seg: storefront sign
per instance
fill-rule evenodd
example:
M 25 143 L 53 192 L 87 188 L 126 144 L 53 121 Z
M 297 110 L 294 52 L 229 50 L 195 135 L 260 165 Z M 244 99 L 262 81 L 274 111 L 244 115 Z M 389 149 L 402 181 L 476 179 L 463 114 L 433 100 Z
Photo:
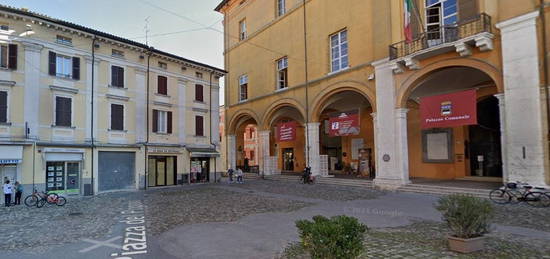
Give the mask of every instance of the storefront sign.
M 18 164 L 22 162 L 22 160 L 18 159 L 0 159 L 0 164 Z
M 358 135 L 360 131 L 359 118 L 359 110 L 354 110 L 352 111 L 336 113 L 330 116 L 329 121 L 330 126 L 329 133 L 330 137 L 339 136 L 345 136 Z
M 277 128 L 278 135 L 278 139 L 280 142 L 293 141 L 296 139 L 296 129 L 297 125 L 295 121 L 291 121 L 291 122 L 280 123 Z
M 440 128 L 453 127 L 467 125 L 473 125 L 477 124 L 477 113 L 476 90 L 469 90 L 467 91 L 421 98 L 420 105 L 420 109 L 422 128 Z

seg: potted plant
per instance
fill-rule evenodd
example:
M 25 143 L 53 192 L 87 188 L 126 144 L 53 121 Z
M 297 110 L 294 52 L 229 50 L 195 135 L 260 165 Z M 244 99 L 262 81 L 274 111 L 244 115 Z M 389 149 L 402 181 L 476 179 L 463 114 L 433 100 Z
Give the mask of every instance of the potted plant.
M 442 213 L 443 220 L 446 222 L 452 233 L 448 238 L 450 250 L 462 253 L 469 253 L 484 249 L 485 234 L 489 233 L 490 229 L 490 222 L 494 215 L 494 209 L 492 204 L 487 200 L 467 195 L 459 194 L 453 194 L 439 199 L 436 209 Z

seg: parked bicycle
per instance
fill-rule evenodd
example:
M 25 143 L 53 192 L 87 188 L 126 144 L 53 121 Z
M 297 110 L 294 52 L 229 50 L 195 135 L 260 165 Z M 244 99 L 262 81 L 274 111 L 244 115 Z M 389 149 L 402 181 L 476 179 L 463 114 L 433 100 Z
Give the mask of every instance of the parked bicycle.
M 46 203 L 51 204 L 55 204 L 58 206 L 64 206 L 66 203 L 66 198 L 62 197 L 55 193 L 48 193 L 40 191 L 40 192 L 35 189 L 32 194 L 26 197 L 24 201 L 25 204 L 30 207 L 35 206 L 39 208 L 43 207 Z
M 525 202 L 530 205 L 534 207 L 550 207 L 550 194 L 543 188 L 534 187 L 525 183 L 516 182 L 512 182 L 506 184 L 498 189 L 494 190 L 490 192 L 489 197 L 492 201 L 498 204 L 506 204 L 510 203 L 515 204 L 521 202 Z
M 310 167 L 306 167 L 303 172 L 300 182 L 304 184 L 313 184 L 315 181 L 315 176 L 313 176 L 311 172 L 311 168 Z

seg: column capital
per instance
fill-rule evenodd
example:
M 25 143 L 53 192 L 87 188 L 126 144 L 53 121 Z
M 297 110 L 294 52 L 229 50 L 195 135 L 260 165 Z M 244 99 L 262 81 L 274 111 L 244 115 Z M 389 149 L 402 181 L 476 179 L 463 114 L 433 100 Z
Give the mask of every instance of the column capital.
M 504 102 L 504 97 L 505 97 L 504 93 L 499 93 L 492 95 L 497 98 L 499 100 L 499 104 L 501 102 Z
M 322 124 L 319 122 L 308 122 L 310 123 L 306 123 L 306 125 L 308 128 L 311 127 L 317 127 Z
M 407 114 L 409 110 L 410 109 L 404 108 L 397 108 L 395 109 L 396 113 L 396 116 L 400 118 L 406 118 Z

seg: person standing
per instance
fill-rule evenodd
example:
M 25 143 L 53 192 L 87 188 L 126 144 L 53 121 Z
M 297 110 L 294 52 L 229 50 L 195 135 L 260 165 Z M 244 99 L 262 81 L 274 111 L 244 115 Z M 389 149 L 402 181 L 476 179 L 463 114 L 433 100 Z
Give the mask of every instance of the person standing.
M 16 205 L 20 205 L 21 198 L 23 191 L 23 186 L 17 181 L 16 180 L 15 187 L 15 200 L 14 204 Z
M 11 196 L 13 192 L 13 186 L 11 185 L 9 180 L 6 180 L 5 184 L 3 185 L 3 189 L 5 196 L 5 206 L 8 207 L 10 206 L 11 202 Z
M 243 172 L 241 168 L 238 168 L 237 171 L 237 183 L 241 183 L 245 182 L 243 180 Z

